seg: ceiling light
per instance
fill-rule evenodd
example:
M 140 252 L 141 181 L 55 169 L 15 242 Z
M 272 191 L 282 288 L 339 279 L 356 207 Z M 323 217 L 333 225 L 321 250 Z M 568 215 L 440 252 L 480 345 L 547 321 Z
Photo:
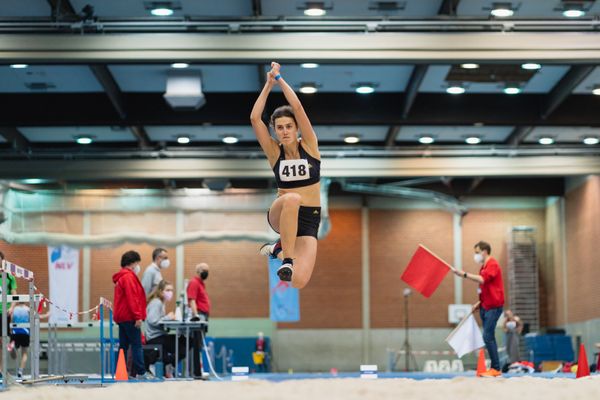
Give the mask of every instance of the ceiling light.
M 170 16 L 173 14 L 173 10 L 169 8 L 159 7 L 161 8 L 156 8 L 151 10 L 151 14 L 155 16 Z
M 525 63 L 521 65 L 521 68 L 527 70 L 537 70 L 541 68 L 541 64 L 537 63 Z
M 563 13 L 562 13 L 564 17 L 571 18 L 577 18 L 581 17 L 585 15 L 585 12 L 582 10 L 571 9 L 569 10 L 564 10 Z
M 554 143 L 554 139 L 551 137 L 542 137 L 538 139 L 538 142 L 543 145 L 550 145 Z
M 28 67 L 28 64 L 12 64 L 11 63 L 10 68 L 17 69 L 23 69 Z
M 419 138 L 419 142 L 422 144 L 430 144 L 434 142 L 435 141 L 433 137 L 432 136 L 424 135 Z
M 584 16 L 585 14 L 582 4 L 578 3 L 567 3 L 562 13 L 563 16 L 569 18 L 579 18 Z
M 319 64 L 315 63 L 302 63 L 301 66 L 302 68 L 311 69 L 318 68 L 319 66 Z
M 521 91 L 520 87 L 513 85 L 507 85 L 503 90 L 504 93 L 509 95 L 513 95 L 521 93 Z
M 46 179 L 34 178 L 30 178 L 28 179 L 23 179 L 22 182 L 24 184 L 33 184 L 31 185 L 38 184 L 46 183 L 50 182 Z
M 363 94 L 369 94 L 373 93 L 375 89 L 374 88 L 372 85 L 366 84 L 360 84 L 355 88 L 356 93 Z
M 318 90 L 316 84 L 312 83 L 302 83 L 300 89 L 298 90 L 302 93 L 307 94 L 313 94 L 317 92 Z
M 93 140 L 92 137 L 88 136 L 80 136 L 76 137 L 76 143 L 84 145 L 91 144 Z
M 474 136 L 470 137 L 467 137 L 465 140 L 466 143 L 469 144 L 478 144 L 481 142 L 481 138 Z
M 350 134 L 344 137 L 344 142 L 350 144 L 354 144 L 360 142 L 360 138 L 359 135 L 355 134 Z
M 308 16 L 316 17 L 323 16 L 326 14 L 326 10 L 325 10 L 322 8 L 314 7 L 310 7 L 312 8 L 305 9 L 304 12 L 305 15 Z
M 491 15 L 495 17 L 504 18 L 513 16 L 514 12 L 511 7 L 511 3 L 494 3 L 492 7 L 493 7 L 491 11 Z
M 184 69 L 189 67 L 189 64 L 187 63 L 178 62 L 176 63 L 172 63 L 171 66 L 172 68 L 177 69 Z
M 461 63 L 461 68 L 466 69 L 475 69 L 479 68 L 479 64 L 473 63 L 463 63 L 462 65 Z
M 600 139 L 597 137 L 586 137 L 583 139 L 583 143 L 587 145 L 595 145 L 599 143 L 600 141 Z
M 234 144 L 238 142 L 239 140 L 238 136 L 228 135 L 222 138 L 222 142 L 228 144 Z
M 186 144 L 190 143 L 191 139 L 189 136 L 186 135 L 182 135 L 177 137 L 177 142 L 180 144 Z
M 597 95 L 599 95 L 600 97 L 600 85 L 595 85 L 592 91 L 592 94 Z
M 465 93 L 465 88 L 459 85 L 450 85 L 446 90 L 447 93 L 452 94 L 461 94 Z

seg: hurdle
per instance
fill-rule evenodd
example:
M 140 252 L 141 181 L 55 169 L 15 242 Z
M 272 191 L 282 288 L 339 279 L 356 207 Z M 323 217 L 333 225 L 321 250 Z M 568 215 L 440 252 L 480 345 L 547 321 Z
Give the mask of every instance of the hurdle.
M 30 313 L 30 340 L 32 344 L 30 347 L 31 355 L 29 360 L 32 379 L 39 379 L 39 358 L 40 354 L 39 337 L 40 324 L 37 309 L 39 302 L 44 296 L 35 294 L 34 273 L 26 269 L 6 260 L 2 260 L 0 267 L 2 279 L 2 292 L 1 296 L 2 306 L 2 369 L 3 373 L 2 386 L 5 390 L 10 383 L 16 382 L 14 378 L 8 372 L 8 354 L 6 345 L 10 339 L 7 312 L 7 306 L 9 302 L 21 301 L 22 302 L 29 301 Z M 12 273 L 15 278 L 22 278 L 28 281 L 29 295 L 11 295 L 7 293 L 8 288 L 7 273 Z
M 114 376 L 115 370 L 115 344 L 117 344 L 117 351 L 118 349 L 118 339 L 114 339 L 113 332 L 114 325 L 113 318 L 113 309 L 112 302 L 102 297 L 101 296 L 99 304 L 100 336 L 100 351 L 101 373 L 100 375 L 101 385 L 110 382 L 115 382 Z M 105 338 L 104 331 L 104 308 L 108 309 L 109 338 Z M 110 375 L 112 378 L 106 378 L 105 374 Z M 108 363 L 107 360 L 107 349 L 108 351 Z M 108 371 L 105 369 L 108 365 Z

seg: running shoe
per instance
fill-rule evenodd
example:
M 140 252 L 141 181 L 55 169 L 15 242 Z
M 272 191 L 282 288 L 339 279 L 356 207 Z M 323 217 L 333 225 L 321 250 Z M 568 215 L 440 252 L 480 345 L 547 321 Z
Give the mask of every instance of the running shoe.
M 273 259 L 277 258 L 278 254 L 282 251 L 281 243 L 280 239 L 276 241 L 278 242 L 272 243 L 266 243 L 260 248 L 259 253 L 262 255 L 267 256 Z
M 497 377 L 502 376 L 502 373 L 499 371 L 493 368 L 492 368 L 483 373 L 482 372 L 480 376 L 485 377 Z
M 283 260 L 282 265 L 278 268 L 277 273 L 281 281 L 289 282 L 292 280 L 293 270 L 293 261 L 291 258 L 287 258 Z

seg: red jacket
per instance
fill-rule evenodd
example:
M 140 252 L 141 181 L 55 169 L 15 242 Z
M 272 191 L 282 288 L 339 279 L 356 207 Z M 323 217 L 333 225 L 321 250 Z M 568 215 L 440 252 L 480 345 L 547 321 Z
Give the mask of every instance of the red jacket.
M 200 277 L 196 276 L 189 282 L 187 290 L 188 301 L 195 300 L 198 311 L 205 314 L 210 315 L 210 300 L 207 293 L 204 282 Z
M 501 269 L 497 261 L 491 256 L 488 261 L 481 267 L 480 272 L 481 277 L 484 279 L 484 283 L 480 285 L 480 297 L 481 305 L 484 310 L 501 307 L 504 305 L 504 288 Z
M 114 302 L 113 318 L 116 323 L 129 321 L 146 320 L 146 299 L 144 290 L 136 274 L 131 270 L 127 268 L 121 268 L 121 270 L 113 275 L 113 282 L 115 283 L 114 296 Z

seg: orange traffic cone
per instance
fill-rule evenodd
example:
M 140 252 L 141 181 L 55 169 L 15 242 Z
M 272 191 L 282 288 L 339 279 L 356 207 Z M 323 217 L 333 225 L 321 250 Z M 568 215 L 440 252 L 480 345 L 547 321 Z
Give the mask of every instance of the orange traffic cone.
M 585 348 L 583 343 L 582 345 L 581 343 L 579 352 L 577 369 L 576 378 L 580 378 L 582 377 L 589 376 L 590 374 L 589 364 L 588 363 Z
M 117 366 L 115 374 L 115 380 L 118 381 L 128 381 L 128 375 L 123 349 L 120 349 L 119 352 Z
M 483 348 L 479 350 L 479 353 L 477 367 L 476 376 L 480 377 L 481 375 L 487 371 L 486 366 L 485 358 L 485 354 Z

